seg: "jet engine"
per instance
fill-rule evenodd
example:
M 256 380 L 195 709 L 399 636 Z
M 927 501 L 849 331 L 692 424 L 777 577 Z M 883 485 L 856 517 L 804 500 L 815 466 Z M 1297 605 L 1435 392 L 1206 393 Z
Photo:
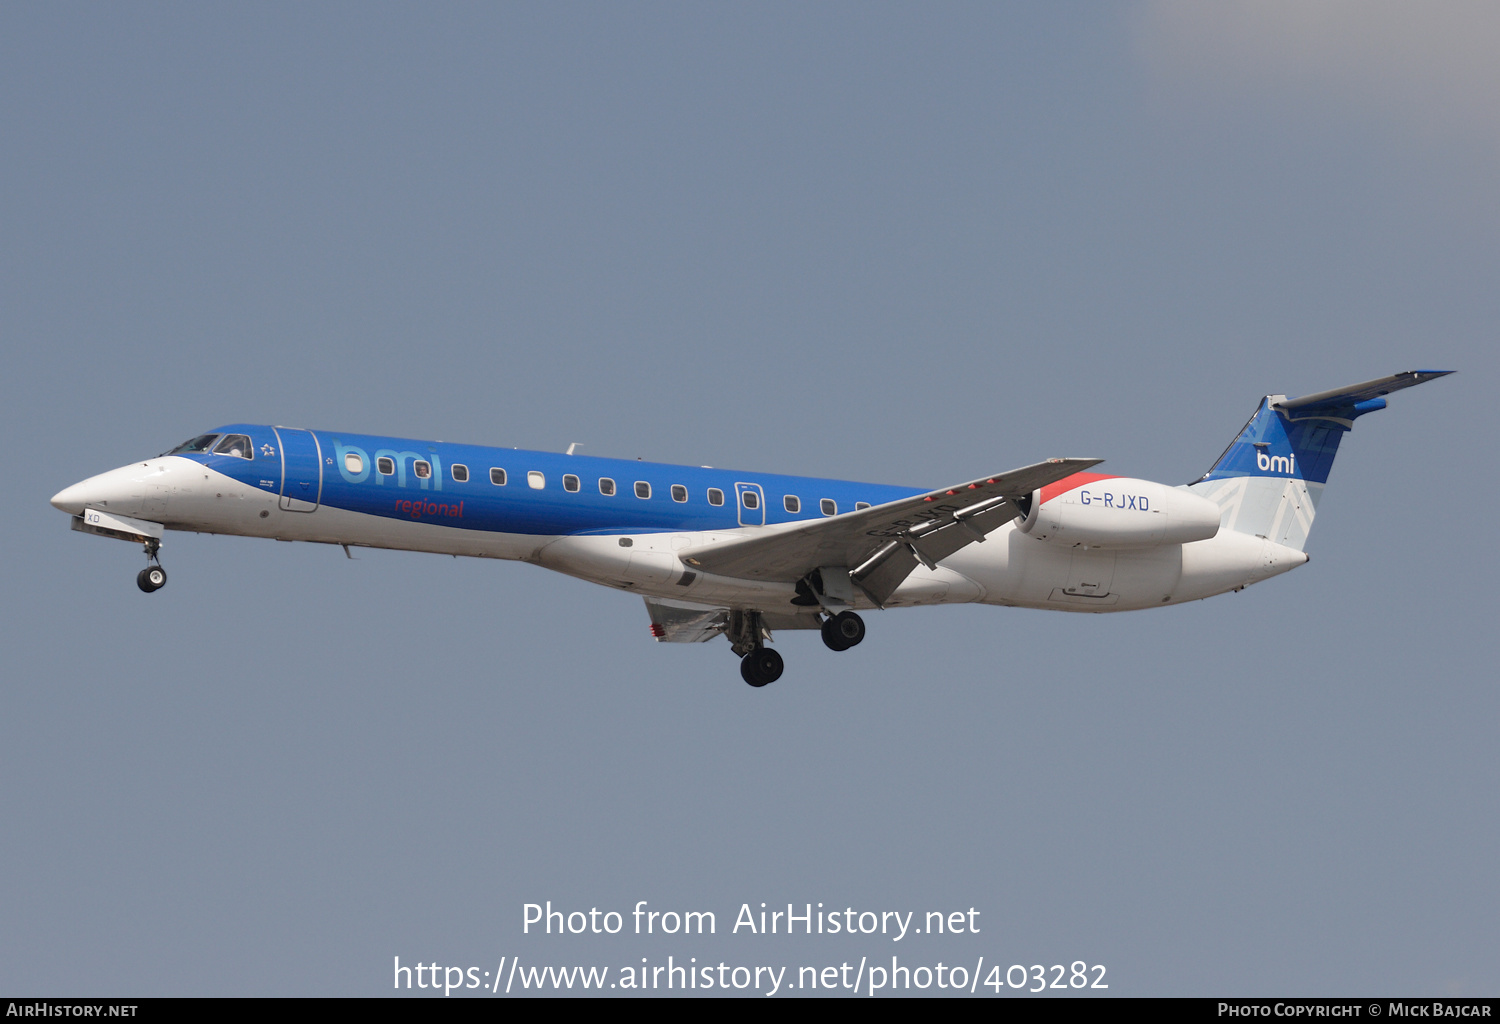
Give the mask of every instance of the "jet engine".
M 1111 477 L 1091 481 L 1043 501 L 1041 491 L 1032 492 L 1025 518 L 1017 521 L 1019 531 L 1035 539 L 1065 546 L 1116 549 L 1182 544 L 1215 537 L 1220 525 L 1220 508 L 1214 503 L 1184 489 L 1138 479 Z

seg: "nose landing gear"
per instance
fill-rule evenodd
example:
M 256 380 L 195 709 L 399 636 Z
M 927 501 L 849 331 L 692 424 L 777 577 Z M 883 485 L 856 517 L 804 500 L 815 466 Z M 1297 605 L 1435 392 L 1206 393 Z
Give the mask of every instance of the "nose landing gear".
M 148 566 L 137 574 L 137 584 L 140 590 L 146 593 L 152 593 L 164 586 L 167 581 L 167 575 L 158 560 L 157 554 L 161 545 L 159 540 L 155 538 L 149 538 L 143 544 L 148 561 Z

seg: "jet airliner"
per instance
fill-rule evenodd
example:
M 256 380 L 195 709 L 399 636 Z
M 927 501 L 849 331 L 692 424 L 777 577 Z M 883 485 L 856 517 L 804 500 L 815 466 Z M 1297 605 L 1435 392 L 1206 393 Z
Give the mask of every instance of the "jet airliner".
M 826 647 L 843 652 L 862 642 L 864 610 L 969 602 L 1081 612 L 1125 611 L 1182 603 L 1241 588 L 1303 565 L 1309 528 L 1341 439 L 1358 417 L 1385 407 L 1388 394 L 1452 372 L 1423 369 L 1293 399 L 1268 395 L 1210 470 L 1191 484 L 1175 486 L 1092 472 L 1099 459 L 1057 458 L 933 490 L 848 481 L 653 463 L 253 424 L 220 426 L 158 456 L 85 479 L 50 499 L 78 531 L 142 544 L 148 562 L 136 581 L 149 594 L 167 582 L 158 556 L 166 529 L 379 548 L 525 561 L 644 597 L 653 637 L 664 642 L 700 642 L 726 636 L 746 682 L 761 687 L 781 677 L 784 659 L 768 644 L 776 630 L 818 630 Z

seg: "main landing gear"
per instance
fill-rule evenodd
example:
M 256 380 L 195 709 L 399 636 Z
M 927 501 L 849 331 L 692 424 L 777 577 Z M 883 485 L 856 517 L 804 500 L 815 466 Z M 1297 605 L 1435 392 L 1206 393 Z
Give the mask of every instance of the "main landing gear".
M 762 687 L 779 679 L 784 669 L 784 662 L 779 653 L 770 648 L 761 646 L 754 649 L 741 658 L 740 669 L 742 677 L 752 687 Z
M 160 541 L 155 538 L 148 538 L 143 545 L 148 561 L 148 566 L 137 574 L 137 584 L 140 590 L 146 593 L 152 593 L 162 588 L 167 583 L 167 576 L 160 564 L 157 556 L 160 546 Z
M 742 678 L 752 687 L 762 687 L 779 679 L 784 671 L 784 663 L 779 653 L 765 646 L 764 642 L 770 638 L 769 630 L 765 628 L 760 613 L 755 610 L 732 610 L 725 633 L 735 654 L 741 657 L 740 667 Z
M 764 645 L 764 641 L 769 639 L 769 631 L 765 629 L 757 612 L 737 610 L 731 613 L 729 627 L 726 631 L 734 651 L 741 658 L 740 667 L 741 675 L 745 682 L 754 687 L 762 687 L 779 679 L 784 672 L 784 661 L 778 652 Z M 835 651 L 846 651 L 861 642 L 865 635 L 865 626 L 860 616 L 850 610 L 826 618 L 821 627 L 822 638 L 826 646 Z
M 825 620 L 821 628 L 822 639 L 826 646 L 833 651 L 845 651 L 859 644 L 865 637 L 865 626 L 860 616 L 851 611 L 844 611 Z

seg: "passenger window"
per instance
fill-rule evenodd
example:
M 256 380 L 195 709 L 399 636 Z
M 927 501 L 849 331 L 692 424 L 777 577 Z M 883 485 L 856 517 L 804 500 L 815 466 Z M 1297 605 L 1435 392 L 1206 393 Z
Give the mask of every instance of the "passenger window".
M 580 490 L 580 479 L 575 475 L 567 474 L 563 476 L 563 484 L 565 491 L 575 493 Z
M 820 510 L 824 516 L 833 516 L 837 514 L 837 505 L 835 500 L 825 498 L 820 500 Z
M 784 507 L 787 512 L 795 514 L 800 511 L 800 501 L 799 497 L 792 495 L 786 495 L 784 498 Z
M 469 479 L 469 471 L 467 465 L 457 464 L 453 464 L 450 468 L 451 476 L 455 482 L 467 482 Z
M 598 487 L 600 494 L 606 496 L 613 496 L 616 492 L 616 485 L 614 479 L 607 478 L 599 478 Z
M 634 485 L 634 492 L 637 497 L 643 499 L 649 499 L 651 496 L 651 486 L 648 482 L 638 481 Z
M 431 477 L 431 465 L 426 461 L 418 460 L 413 463 L 415 476 L 420 479 L 426 479 Z
M 358 474 L 363 472 L 363 464 L 361 456 L 355 453 L 346 453 L 344 460 L 346 470 L 352 474 Z
M 870 503 L 866 502 L 856 502 L 855 507 L 855 512 L 863 509 L 867 509 L 871 507 Z
M 745 490 L 741 492 L 741 499 L 745 508 L 753 510 L 758 508 L 759 504 L 759 497 L 756 491 L 750 490 Z
M 214 453 L 247 459 L 253 459 L 253 450 L 247 435 L 232 434 L 225 436 L 213 449 Z
M 707 492 L 707 498 L 710 505 L 717 506 L 722 506 L 724 503 L 724 495 L 722 490 L 717 488 L 709 488 Z
M 676 502 L 682 503 L 688 501 L 688 494 L 687 489 L 684 485 L 673 484 L 670 489 L 672 499 Z
M 394 475 L 395 471 L 395 467 L 393 459 L 386 457 L 379 457 L 377 460 L 377 471 L 380 475 L 389 476 Z
M 490 468 L 490 479 L 492 483 L 497 486 L 504 486 L 507 482 L 507 478 L 506 471 L 502 468 Z
M 528 471 L 527 478 L 529 487 L 533 489 L 543 489 L 545 486 L 545 475 L 540 471 Z

